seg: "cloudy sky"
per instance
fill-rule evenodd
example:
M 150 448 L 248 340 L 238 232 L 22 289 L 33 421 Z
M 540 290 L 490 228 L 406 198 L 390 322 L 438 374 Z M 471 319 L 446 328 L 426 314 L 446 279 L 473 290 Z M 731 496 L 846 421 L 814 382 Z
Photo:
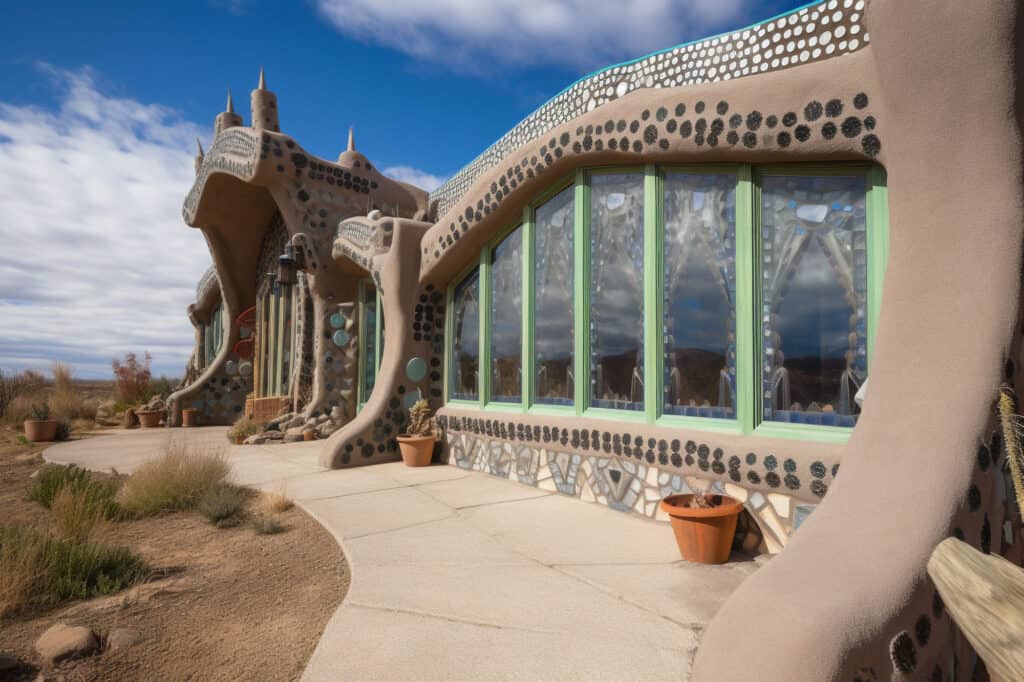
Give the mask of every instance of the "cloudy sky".
M 289 3 L 254 0 L 200 0 L 177 3 L 63 2 L 38 1 L 6 7 L 0 27 L 0 306 L 0 369 L 46 368 L 55 360 L 71 361 L 78 376 L 108 378 L 111 358 L 129 351 L 151 351 L 157 375 L 179 376 L 190 351 L 193 332 L 183 312 L 194 296 L 195 283 L 211 262 L 202 235 L 181 223 L 181 203 L 192 180 L 196 136 L 208 147 L 212 121 L 232 87 L 238 109 L 248 121 L 248 96 L 261 65 L 279 98 L 282 128 L 315 154 L 332 159 L 342 149 L 349 125 L 355 126 L 357 146 L 389 174 L 431 190 L 530 112 L 580 76 L 605 65 L 693 39 L 749 24 L 802 4 L 792 0 L 636 0 L 628 4 L 587 0 L 434 0 L 312 0 Z

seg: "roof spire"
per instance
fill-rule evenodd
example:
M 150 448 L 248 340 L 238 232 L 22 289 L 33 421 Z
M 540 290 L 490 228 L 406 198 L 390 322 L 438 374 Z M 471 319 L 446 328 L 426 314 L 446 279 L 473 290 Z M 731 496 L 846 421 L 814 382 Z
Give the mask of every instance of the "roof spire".
M 233 101 L 230 89 L 228 89 L 227 93 L 227 97 L 226 112 L 230 113 L 234 113 Z
M 197 136 L 196 141 L 198 150 L 198 154 L 199 158 L 204 156 L 204 151 L 200 140 Z
M 258 90 L 266 90 L 266 86 L 264 70 L 263 66 L 261 66 L 259 76 Z
M 353 128 L 351 125 L 350 127 L 348 136 L 347 151 L 355 151 L 354 138 L 354 133 Z

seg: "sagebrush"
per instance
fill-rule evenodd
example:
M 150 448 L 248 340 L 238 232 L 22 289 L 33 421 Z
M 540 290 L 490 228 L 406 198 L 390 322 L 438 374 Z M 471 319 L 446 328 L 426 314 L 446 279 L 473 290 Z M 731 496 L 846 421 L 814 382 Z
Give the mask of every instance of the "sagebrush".
M 241 524 L 245 517 L 245 506 L 250 494 L 247 489 L 229 484 L 221 484 L 207 491 L 199 500 L 196 507 L 197 511 L 212 524 L 220 528 L 233 527 Z
M 137 516 L 149 515 L 167 511 L 179 511 L 193 508 L 204 495 L 224 482 L 229 474 L 229 466 L 222 451 L 194 452 L 186 445 L 167 443 L 162 455 L 141 465 L 126 481 L 118 498 L 119 503 L 126 513 Z

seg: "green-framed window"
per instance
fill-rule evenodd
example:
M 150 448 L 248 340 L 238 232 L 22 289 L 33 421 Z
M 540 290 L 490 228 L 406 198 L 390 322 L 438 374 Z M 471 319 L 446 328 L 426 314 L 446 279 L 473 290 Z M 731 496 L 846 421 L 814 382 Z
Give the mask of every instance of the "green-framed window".
M 384 317 L 379 293 L 371 279 L 363 279 L 359 284 L 358 327 L 359 331 L 358 368 L 358 407 L 360 411 L 371 394 L 379 370 L 383 349 Z
M 220 350 L 223 344 L 223 303 L 218 303 L 212 311 L 209 322 L 206 323 L 203 328 L 203 356 L 203 367 L 209 366 L 213 362 Z
M 502 232 L 449 288 L 446 366 L 447 401 L 487 409 L 592 416 L 730 432 L 843 441 L 860 414 L 853 396 L 867 378 L 888 249 L 888 216 L 884 170 L 872 164 L 652 166 L 579 170 L 524 209 L 522 223 Z
M 257 324 L 255 380 L 254 384 L 257 397 L 283 396 L 288 393 L 292 368 L 295 364 L 293 287 L 279 284 L 274 276 L 265 281 L 257 298 Z

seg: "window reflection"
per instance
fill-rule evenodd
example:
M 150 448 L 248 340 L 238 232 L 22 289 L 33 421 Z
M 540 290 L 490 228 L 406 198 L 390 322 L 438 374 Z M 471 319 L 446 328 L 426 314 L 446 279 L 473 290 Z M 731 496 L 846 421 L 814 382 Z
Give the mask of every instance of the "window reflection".
M 521 402 L 522 280 L 522 230 L 517 228 L 492 250 L 490 275 L 491 281 L 490 349 L 491 357 L 491 400 L 499 402 Z
M 706 175 L 668 173 L 664 182 L 664 413 L 669 414 L 723 418 L 734 418 L 736 381 L 735 252 L 735 175 Z
M 766 176 L 762 182 L 762 243 L 763 409 L 765 420 L 826 425 L 854 426 L 859 410 L 853 397 L 867 375 L 867 324 L 866 183 L 863 177 Z
M 591 405 L 596 407 L 643 410 L 643 361 L 642 354 L 643 318 L 643 175 L 638 173 L 623 174 L 598 174 L 591 178 L 590 222 L 591 236 L 590 327 Z
M 480 317 L 479 294 L 479 271 L 475 269 L 454 289 L 453 300 L 453 340 L 451 376 L 451 397 L 455 399 L 472 400 L 478 399 L 479 332 Z
M 363 332 L 364 344 L 363 350 L 364 356 L 364 384 L 363 401 L 368 399 L 374 386 L 377 372 L 376 357 L 376 351 L 378 316 L 376 287 L 368 281 L 363 286 L 364 328 Z
M 574 314 L 573 298 L 574 284 L 574 187 L 568 187 L 535 210 L 535 280 L 534 333 L 536 358 L 535 401 L 540 404 L 572 405 L 574 388 L 573 370 Z

